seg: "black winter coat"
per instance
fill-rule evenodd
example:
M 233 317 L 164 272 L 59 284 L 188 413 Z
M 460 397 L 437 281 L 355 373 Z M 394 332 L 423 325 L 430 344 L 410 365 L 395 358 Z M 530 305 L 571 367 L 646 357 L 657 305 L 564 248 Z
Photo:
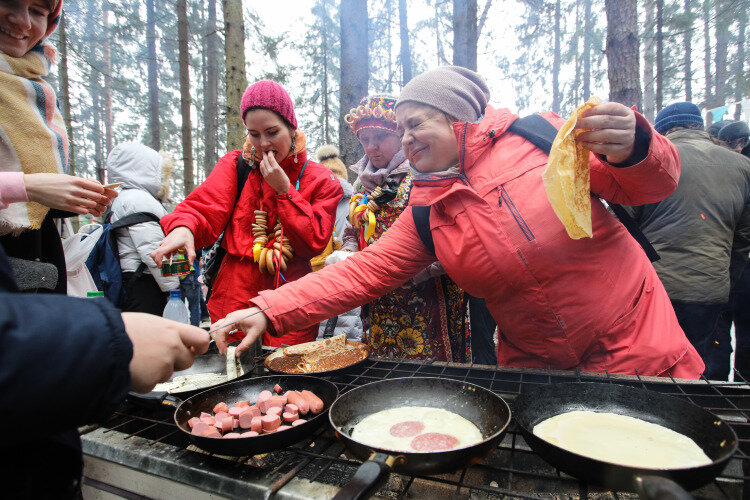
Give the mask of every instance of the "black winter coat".
M 5 253 L 0 246 L 0 427 L 5 430 L 0 446 L 4 464 L 0 469 L 0 480 L 4 493 L 14 498 L 64 498 L 75 494 L 81 470 L 80 440 L 75 428 L 102 420 L 108 416 L 124 398 L 130 388 L 129 363 L 132 357 L 133 349 L 119 312 L 105 299 L 79 299 L 53 294 L 26 295 L 18 293 Z

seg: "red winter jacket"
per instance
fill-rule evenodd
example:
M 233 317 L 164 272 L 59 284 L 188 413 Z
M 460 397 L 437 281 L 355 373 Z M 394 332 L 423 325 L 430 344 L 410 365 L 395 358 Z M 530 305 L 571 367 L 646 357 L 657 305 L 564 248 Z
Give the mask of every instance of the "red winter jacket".
M 410 200 L 411 205 L 432 205 L 430 223 L 437 256 L 448 274 L 468 293 L 484 298 L 499 327 L 498 363 L 504 365 L 562 369 L 580 368 L 587 371 L 657 375 L 669 370 L 674 377 L 697 378 L 705 366 L 680 328 L 665 291 L 645 253 L 625 229 L 598 200 L 592 199 L 593 239 L 571 240 L 549 204 L 540 175 L 548 162 L 545 154 L 521 137 L 505 131 L 518 116 L 488 107 L 481 123 L 454 123 L 461 161 L 461 175 L 451 178 L 415 181 Z M 251 301 L 261 307 L 274 305 L 267 313 L 278 333 L 293 329 L 352 308 L 394 288 L 428 265 L 434 258 L 419 239 L 409 207 L 377 243 L 339 263 L 279 289 L 265 291 Z M 591 189 L 609 201 L 633 205 L 656 202 L 675 190 L 681 165 L 675 147 L 637 113 L 637 125 L 650 136 L 648 155 L 642 162 L 628 168 L 617 168 L 591 155 Z M 548 112 L 544 116 L 559 128 L 564 120 Z
M 262 274 L 252 255 L 253 237 L 251 231 L 255 210 L 261 209 L 261 175 L 256 167 L 251 172 L 235 207 L 237 172 L 236 165 L 240 150 L 235 150 L 222 157 L 206 180 L 169 214 L 160 220 L 166 235 L 177 226 L 186 226 L 194 233 L 196 248 L 212 245 L 226 227 L 222 246 L 228 251 L 216 279 L 208 306 L 212 320 L 218 320 L 235 310 L 248 307 L 248 301 L 260 291 L 274 287 L 274 275 Z M 291 156 L 280 163 L 292 185 L 287 193 L 279 195 L 264 181 L 262 185 L 263 209 L 268 212 L 268 227 L 272 228 L 279 218 L 294 250 L 294 256 L 283 275 L 287 281 L 294 281 L 311 271 L 309 259 L 321 253 L 331 238 L 337 205 L 343 194 L 340 184 L 327 168 L 313 161 L 308 162 L 299 180 L 299 191 L 294 187 L 308 156 L 303 152 L 297 155 L 297 164 Z M 279 338 L 264 335 L 264 345 L 294 344 L 314 340 L 317 335 L 317 325 L 309 324 L 299 327 L 305 331 L 292 331 Z

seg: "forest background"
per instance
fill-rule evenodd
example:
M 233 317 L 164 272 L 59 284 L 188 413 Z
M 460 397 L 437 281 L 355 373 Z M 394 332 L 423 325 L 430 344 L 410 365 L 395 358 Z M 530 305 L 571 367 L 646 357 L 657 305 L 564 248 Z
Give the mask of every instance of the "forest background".
M 207 176 L 221 155 L 242 145 L 244 128 L 239 117 L 239 100 L 247 84 L 267 77 L 282 83 L 294 99 L 300 128 L 306 133 L 310 154 L 327 142 L 339 146 L 345 163 L 352 164 L 363 154 L 360 146 L 341 118 L 368 93 L 397 93 L 411 77 L 440 65 L 455 64 L 478 70 L 489 82 L 493 104 L 522 115 L 550 109 L 564 116 L 592 95 L 638 107 L 650 121 L 663 106 L 676 101 L 692 101 L 705 110 L 728 107 L 723 118 L 747 119 L 750 108 L 750 81 L 746 31 L 750 0 L 276 0 L 269 2 L 230 0 L 66 0 L 62 22 L 50 41 L 58 48 L 58 63 L 51 78 L 58 89 L 71 143 L 70 173 L 104 179 L 105 158 L 115 144 L 135 140 L 168 152 L 176 159 L 172 200 L 179 201 Z M 723 116 L 706 112 L 707 123 Z

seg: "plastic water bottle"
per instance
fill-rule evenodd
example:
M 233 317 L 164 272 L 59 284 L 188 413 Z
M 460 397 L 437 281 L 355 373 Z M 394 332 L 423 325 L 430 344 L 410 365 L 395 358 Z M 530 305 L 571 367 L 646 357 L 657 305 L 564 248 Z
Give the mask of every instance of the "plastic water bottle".
M 185 304 L 181 298 L 181 290 L 170 290 L 170 297 L 163 311 L 163 317 L 172 320 L 182 323 L 189 324 L 189 312 Z

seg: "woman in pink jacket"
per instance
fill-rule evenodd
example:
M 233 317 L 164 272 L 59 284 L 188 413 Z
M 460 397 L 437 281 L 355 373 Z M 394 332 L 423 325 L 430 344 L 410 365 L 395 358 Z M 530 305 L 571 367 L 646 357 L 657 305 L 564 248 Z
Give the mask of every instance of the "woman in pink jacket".
M 585 371 L 698 378 L 705 365 L 680 329 L 666 293 L 645 253 L 624 227 L 595 199 L 592 204 L 593 238 L 570 240 L 548 201 L 541 178 L 548 157 L 531 143 L 507 130 L 517 116 L 504 109 L 488 107 L 489 92 L 481 76 L 465 68 L 444 67 L 419 75 L 406 85 L 395 108 L 404 150 L 416 177 L 409 205 L 431 205 L 430 223 L 436 254 L 448 274 L 468 293 L 483 298 L 498 324 L 500 335 L 497 351 L 499 365 L 560 369 L 580 368 Z M 238 323 L 248 335 L 240 350 L 266 329 L 279 334 L 347 310 L 391 290 L 418 272 L 434 258 L 419 237 L 409 208 L 376 244 L 342 262 L 276 290 L 263 291 L 251 303 L 268 311 Z M 618 103 L 604 103 L 589 110 L 576 126 L 586 130 L 577 137 L 590 152 L 591 190 L 610 202 L 631 205 L 650 203 L 666 198 L 676 187 L 680 166 L 676 149 L 639 114 Z M 564 120 L 551 112 L 542 115 L 559 129 Z M 220 349 L 225 349 L 226 328 L 214 335 Z M 234 312 L 217 324 L 232 320 L 249 311 Z

